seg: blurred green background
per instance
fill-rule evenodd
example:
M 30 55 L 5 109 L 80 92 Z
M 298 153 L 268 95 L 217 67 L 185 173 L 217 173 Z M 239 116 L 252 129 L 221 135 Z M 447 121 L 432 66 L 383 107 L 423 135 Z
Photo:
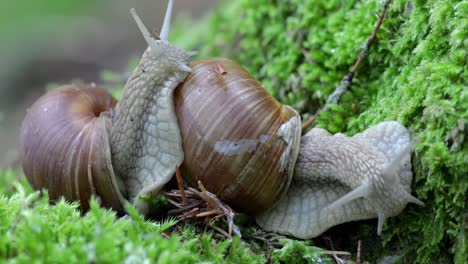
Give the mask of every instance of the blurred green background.
M 67 83 L 73 80 L 100 83 L 100 75 L 103 70 L 125 71 L 129 58 L 140 56 L 146 46 L 129 13 L 129 8 L 134 7 L 150 30 L 159 31 L 167 3 L 167 0 L 102 0 L 98 1 L 90 0 L 73 1 L 69 0 L 14 0 L 0 0 L 0 168 L 10 165 L 18 157 L 18 133 L 20 124 L 26 110 L 37 98 L 44 93 L 48 83 Z M 216 6 L 217 0 L 175 0 L 173 22 L 179 19 L 200 19 Z

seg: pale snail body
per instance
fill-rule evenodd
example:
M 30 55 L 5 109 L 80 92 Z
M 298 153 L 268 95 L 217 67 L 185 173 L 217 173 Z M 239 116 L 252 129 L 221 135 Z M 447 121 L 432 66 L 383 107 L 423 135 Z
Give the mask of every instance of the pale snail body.
M 295 111 L 278 103 L 251 77 L 239 66 L 225 59 L 206 61 L 188 68 L 189 54 L 165 41 L 153 39 L 137 18 L 138 24 L 149 46 L 125 88 L 122 99 L 110 114 L 95 115 L 99 128 L 96 136 L 105 147 L 99 151 L 100 157 L 90 162 L 81 177 L 69 177 L 66 184 L 75 187 L 51 192 L 73 200 L 86 200 L 92 194 L 112 200 L 111 208 L 120 211 L 125 198 L 131 200 L 142 213 L 147 213 L 148 207 L 137 196 L 154 196 L 172 176 L 176 167 L 185 159 L 181 169 L 196 180 L 201 180 L 208 189 L 241 211 L 258 214 L 257 221 L 263 228 L 306 238 L 318 235 L 334 224 L 379 216 L 379 234 L 385 218 L 397 214 L 409 202 L 422 203 L 410 195 L 411 171 L 408 180 L 407 167 L 401 168 L 402 163 L 408 163 L 411 144 L 408 131 L 396 122 L 387 122 L 370 129 L 360 137 L 347 138 L 343 136 L 311 135 L 302 139 L 303 143 L 299 151 L 300 119 Z M 27 145 L 40 123 L 33 112 L 29 111 L 21 129 L 23 168 L 34 162 L 33 173 L 24 172 L 35 188 L 62 188 L 55 185 L 56 172 L 45 173 L 45 181 L 36 181 L 38 171 L 47 171 L 52 165 L 46 165 L 40 170 L 31 154 L 39 149 Z M 96 182 L 108 184 L 109 195 L 100 193 L 100 189 L 91 185 Z M 232 92 L 237 81 L 246 83 L 246 91 Z M 197 121 L 201 112 L 215 116 L 204 121 Z M 403 134 L 403 144 L 392 146 L 402 140 L 393 136 L 392 130 Z M 76 190 L 83 186 L 88 191 L 82 195 L 76 195 Z M 294 165 L 300 151 L 295 174 L 289 189 Z M 205 163 L 200 155 L 208 155 L 214 163 Z M 180 82 L 174 105 L 172 94 Z M 226 107 L 229 111 L 215 111 L 212 107 Z M 67 156 L 68 164 L 75 164 L 74 156 Z M 205 102 L 210 97 L 218 103 L 212 105 Z M 229 128 L 238 130 L 237 135 L 225 130 Z M 381 140 L 391 142 L 382 148 Z M 336 164 L 331 166 L 319 166 L 322 159 L 324 164 Z M 231 93 L 237 98 L 222 97 Z M 264 97 L 250 102 L 260 94 Z M 239 107 L 237 103 L 246 103 L 245 107 Z M 167 36 L 167 30 L 163 30 L 162 36 Z M 94 167 L 99 173 L 91 174 Z M 37 137 L 36 141 L 49 140 Z M 42 109 L 40 105 L 31 109 Z M 197 79 L 201 74 L 207 77 Z M 351 149 L 346 146 L 356 144 Z M 219 112 L 226 116 L 218 117 Z M 246 197 L 238 196 L 244 192 Z M 190 76 L 183 82 L 190 71 Z

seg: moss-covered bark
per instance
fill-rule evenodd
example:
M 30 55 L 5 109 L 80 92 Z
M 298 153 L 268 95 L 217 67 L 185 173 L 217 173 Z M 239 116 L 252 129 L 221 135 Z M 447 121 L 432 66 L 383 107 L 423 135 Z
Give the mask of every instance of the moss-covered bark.
M 468 258 L 467 240 L 468 156 L 466 145 L 466 135 L 468 120 L 467 58 L 468 44 L 468 1 L 407 1 L 397 0 L 392 3 L 386 19 L 368 56 L 355 78 L 352 88 L 330 112 L 319 114 L 318 125 L 334 132 L 340 131 L 353 134 L 384 120 L 397 120 L 410 128 L 415 141 L 413 152 L 414 180 L 413 189 L 417 197 L 427 203 L 424 208 L 411 205 L 399 216 L 391 219 L 386 226 L 381 241 L 389 254 L 403 256 L 402 260 L 424 263 L 435 262 L 451 262 L 453 258 L 460 263 Z M 301 0 L 282 1 L 264 0 L 253 1 L 243 0 L 232 4 L 224 4 L 206 21 L 198 26 L 181 29 L 177 41 L 187 48 L 200 50 L 200 56 L 225 56 L 236 60 L 260 80 L 269 91 L 281 101 L 300 110 L 305 118 L 314 113 L 323 103 L 352 65 L 362 45 L 370 34 L 378 18 L 377 14 L 381 8 L 381 1 Z

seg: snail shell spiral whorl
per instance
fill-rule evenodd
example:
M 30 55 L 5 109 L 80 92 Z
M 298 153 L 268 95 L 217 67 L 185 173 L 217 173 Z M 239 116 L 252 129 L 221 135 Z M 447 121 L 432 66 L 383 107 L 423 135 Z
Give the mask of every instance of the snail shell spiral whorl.
M 29 110 L 22 124 L 20 137 L 22 166 L 28 180 L 34 189 L 47 189 L 51 200 L 55 200 L 62 195 L 69 201 L 81 201 L 81 208 L 86 211 L 89 206 L 89 200 L 92 195 L 100 196 L 103 206 L 112 208 L 118 211 L 122 210 L 120 202 L 122 198 L 116 186 L 111 164 L 107 129 L 111 126 L 106 112 L 112 109 L 117 101 L 105 91 L 91 86 L 79 85 L 68 85 L 53 90 L 39 98 Z M 111 176 L 107 175 L 110 170 Z
M 192 62 L 193 73 L 175 90 L 175 106 L 182 137 L 185 159 L 181 168 L 184 175 L 193 184 L 200 180 L 208 190 L 216 194 L 235 209 L 244 212 L 260 212 L 270 207 L 281 198 L 289 186 L 292 176 L 292 172 L 299 148 L 300 134 L 300 117 L 295 110 L 278 102 L 245 70 L 230 60 L 219 58 L 212 58 Z

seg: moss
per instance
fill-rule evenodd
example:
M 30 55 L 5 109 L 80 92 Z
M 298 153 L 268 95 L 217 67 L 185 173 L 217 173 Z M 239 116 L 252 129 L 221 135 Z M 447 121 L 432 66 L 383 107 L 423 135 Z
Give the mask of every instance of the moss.
M 248 244 L 238 239 L 217 241 L 212 238 L 209 232 L 202 233 L 196 235 L 187 228 L 168 237 L 164 233 L 176 224 L 176 220 L 168 220 L 161 222 L 154 222 L 143 219 L 132 206 L 128 206 L 129 215 L 121 218 L 117 217 L 114 212 L 101 208 L 96 200 L 91 201 L 91 210 L 83 215 L 78 211 L 79 205 L 75 203 L 70 204 L 61 200 L 50 206 L 47 194 L 41 197 L 38 192 L 28 192 L 20 185 L 13 196 L 0 196 L 0 263 L 8 260 L 14 263 L 114 263 L 199 263 L 203 261 L 210 263 L 260 263 L 265 262 L 265 257 L 261 254 L 254 254 L 248 250 Z
M 162 263 L 266 263 L 269 257 L 273 263 L 329 263 L 329 258 L 318 248 L 310 246 L 310 243 L 286 239 L 273 248 L 263 249 L 253 241 L 242 240 L 236 237 L 232 240 L 215 238 L 213 232 L 200 230 L 193 222 L 184 223 L 171 219 L 156 221 L 144 219 L 131 205 L 127 205 L 128 216 L 119 217 L 112 211 L 101 208 L 98 201 L 93 199 L 90 204 L 90 210 L 85 213 L 79 212 L 79 203 L 69 203 L 61 199 L 50 204 L 46 190 L 42 195 L 38 192 L 33 192 L 27 182 L 16 180 L 17 172 L 0 170 L 0 179 L 4 179 L 8 188 L 0 190 L 0 248 L 0 262 L 18 263 Z
M 398 120 L 411 130 L 415 143 L 413 149 L 414 180 L 413 189 L 417 196 L 426 203 L 425 207 L 410 206 L 399 216 L 391 219 L 385 228 L 381 243 L 392 255 L 399 254 L 402 260 L 421 263 L 454 261 L 461 263 L 468 258 L 467 233 L 468 169 L 468 152 L 466 146 L 466 135 L 468 119 L 467 61 L 468 43 L 468 2 L 451 0 L 443 1 L 409 1 L 395 0 L 391 5 L 386 19 L 368 56 L 358 72 L 351 89 L 331 111 L 319 114 L 318 125 L 334 132 L 341 131 L 351 135 L 384 120 Z M 316 112 L 353 64 L 362 45 L 370 34 L 377 20 L 381 5 L 380 1 L 303 0 L 280 1 L 262 0 L 254 1 L 242 0 L 235 3 L 222 5 L 212 16 L 189 32 L 184 28 L 179 28 L 179 36 L 184 34 L 181 44 L 187 48 L 200 50 L 200 57 L 213 56 L 223 56 L 232 58 L 248 69 L 275 96 L 284 103 L 292 105 L 306 117 Z

